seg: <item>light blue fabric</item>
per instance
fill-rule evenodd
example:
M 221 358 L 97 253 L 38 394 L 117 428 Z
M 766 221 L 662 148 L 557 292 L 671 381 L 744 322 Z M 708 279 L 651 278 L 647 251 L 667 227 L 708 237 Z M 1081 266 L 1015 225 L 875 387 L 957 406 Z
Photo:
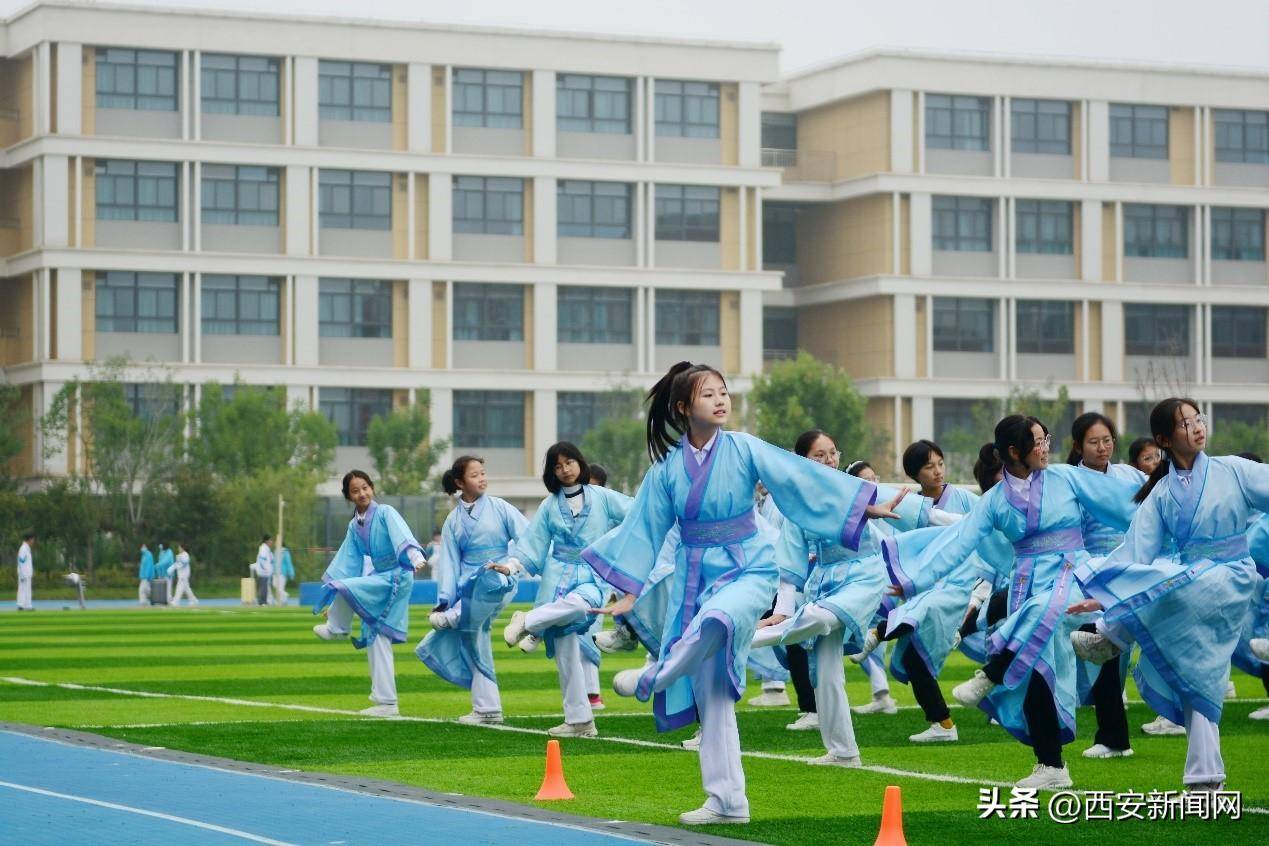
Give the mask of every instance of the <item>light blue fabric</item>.
M 294 579 L 295 573 L 291 552 L 288 548 L 283 547 L 280 556 L 279 565 L 281 569 L 281 575 L 287 579 Z
M 669 531 L 658 555 L 657 562 L 637 598 L 631 612 L 619 618 L 634 630 L 640 642 L 652 656 L 660 655 L 661 640 L 667 616 L 680 542 L 680 529 L 676 522 Z
M 787 682 L 791 676 L 787 666 L 787 656 L 783 647 L 769 646 L 751 650 L 746 663 L 749 670 L 756 678 L 763 682 Z M 769 494 L 763 494 L 755 505 L 757 516 L 775 531 L 779 531 L 786 523 L 783 515 Z
M 143 581 L 150 580 L 155 578 L 155 560 L 152 552 L 147 548 L 141 549 L 138 579 Z
M 1255 590 L 1244 623 L 1242 634 L 1233 656 L 1233 665 L 1258 678 L 1262 677 L 1264 664 L 1251 652 L 1249 642 L 1252 638 L 1269 638 L 1269 520 L 1262 516 L 1254 522 L 1247 532 L 1249 552 L 1256 566 L 1260 582 Z
M 174 562 L 174 554 L 170 548 L 164 547 L 160 552 L 155 568 L 156 577 L 165 579 L 169 577 L 169 573 Z

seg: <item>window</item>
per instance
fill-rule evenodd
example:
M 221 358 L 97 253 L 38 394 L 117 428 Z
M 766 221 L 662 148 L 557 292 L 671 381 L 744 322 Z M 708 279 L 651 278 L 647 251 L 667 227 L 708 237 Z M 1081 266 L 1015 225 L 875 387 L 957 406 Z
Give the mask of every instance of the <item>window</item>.
M 1053 100 L 1013 99 L 1011 103 L 1011 123 L 1012 151 L 1016 153 L 1031 153 L 1065 155 L 1071 155 L 1071 104 L 1066 101 Z
M 658 79 L 654 83 L 656 136 L 673 137 L 720 138 L 719 86 L 715 83 L 665 80 Z
M 1156 356 L 1190 356 L 1190 334 L 1191 307 L 1182 305 L 1142 304 L 1124 304 L 1125 332 L 1125 349 L 1127 355 Z
M 933 200 L 933 237 L 935 250 L 988 252 L 992 250 L 992 227 L 993 200 L 983 198 L 936 196 Z
M 453 298 L 454 340 L 487 341 L 524 341 L 524 286 L 511 284 L 455 283 Z
M 111 48 L 97 48 L 95 68 L 96 88 L 96 106 L 100 108 L 157 111 L 178 111 L 178 65 L 176 52 Z
M 990 151 L 989 133 L 991 124 L 991 99 L 985 97 L 927 94 L 925 98 L 925 137 L 927 148 L 978 151 Z
M 97 272 L 95 290 L 95 325 L 98 332 L 150 333 L 171 334 L 178 332 L 178 278 L 176 274 L 120 271 Z
M 129 407 L 136 418 L 149 421 L 177 416 L 180 409 L 182 391 L 181 386 L 168 383 L 122 383 L 123 400 Z
M 95 164 L 96 198 L 96 217 L 100 220 L 174 222 L 178 221 L 178 199 L 177 164 L 169 162 L 158 162 L 98 159 Z
M 943 442 L 950 433 L 959 431 L 968 432 L 973 428 L 975 407 L 989 400 L 934 398 L 933 403 L 933 440 Z
M 392 118 L 392 66 L 387 64 L 344 62 L 323 60 L 319 62 L 318 86 L 319 114 L 321 119 L 332 120 L 390 123 Z
M 797 351 L 797 313 L 794 307 L 764 307 L 763 312 L 763 338 L 764 360 L 795 358 Z
M 557 334 L 559 343 L 612 344 L 630 344 L 633 340 L 633 323 L 634 317 L 633 290 L 626 288 L 562 286 L 558 288 L 557 307 Z
M 719 242 L 720 189 L 716 187 L 672 185 L 659 185 L 655 186 L 656 229 L 655 238 L 659 240 L 714 242 Z
M 201 279 L 201 325 L 204 335 L 252 335 L 275 336 L 279 335 L 280 311 L 280 279 L 263 276 L 245 275 L 240 276 L 204 274 Z
M 320 224 L 322 228 L 391 231 L 392 174 L 372 171 L 355 171 L 320 169 L 319 177 Z
M 454 180 L 453 199 L 453 229 L 454 233 L 523 235 L 523 180 L 519 178 L 462 176 L 455 176 Z
M 1168 159 L 1168 108 L 1162 106 L 1110 104 L 1110 125 L 1111 157 L 1160 159 Z
M 279 226 L 279 174 L 277 168 L 248 166 L 218 165 L 204 164 L 202 168 L 202 222 L 213 224 Z
M 343 278 L 321 278 L 319 282 L 319 335 L 324 337 L 371 338 L 392 338 L 392 287 L 390 282 L 378 280 L 359 280 Z
M 559 440 L 580 444 L 588 432 L 605 420 L 623 418 L 637 418 L 639 403 L 638 395 L 620 391 L 588 392 L 574 392 L 562 391 L 557 394 L 557 436 Z
M 658 289 L 655 295 L 656 344 L 699 346 L 717 346 L 720 342 L 720 295 L 716 292 L 691 291 Z
M 762 112 L 761 117 L 761 148 L 766 149 L 797 150 L 797 117 L 796 113 Z
M 1269 426 L 1269 406 L 1256 404 L 1214 403 L 1212 407 L 1212 414 L 1215 425 L 1219 427 L 1233 423 L 1239 423 L 1255 427 L 1264 427 Z
M 632 237 L 631 220 L 631 186 L 627 183 L 559 180 L 557 192 L 557 234 L 562 237 L 586 237 L 628 239 Z
M 1215 109 L 1213 113 L 1215 138 L 1215 159 L 1219 162 L 1247 163 L 1264 164 L 1269 163 L 1269 111 L 1248 111 Z
M 1074 354 L 1074 304 L 1066 301 L 1043 301 L 1019 300 L 1016 304 L 1016 344 L 1018 353 L 1033 354 Z
M 630 78 L 568 74 L 558 74 L 556 87 L 557 109 L 557 129 L 561 132 L 631 134 L 631 112 L 633 82 Z
M 1213 207 L 1211 211 L 1211 243 L 1212 258 L 1216 260 L 1251 261 L 1265 261 L 1265 212 L 1261 209 Z
M 1071 202 L 1018 199 L 1016 203 L 1016 249 L 1020 253 L 1073 255 L 1073 206 Z
M 453 72 L 453 121 L 455 126 L 519 129 L 523 126 L 523 98 L 524 80 L 522 72 L 457 68 Z
M 1188 207 L 1140 204 L 1124 204 L 1123 209 L 1124 235 L 1124 255 L 1131 257 L 1184 258 L 1188 256 Z
M 280 114 L 279 59 L 269 57 L 225 55 L 205 53 L 202 57 L 201 80 L 201 112 L 206 113 L 259 116 L 276 116 Z
M 763 240 L 763 266 L 791 265 L 796 263 L 796 206 L 774 203 L 764 203 L 762 208 L 763 214 L 762 236 Z
M 965 352 L 988 353 L 994 352 L 995 332 L 995 301 L 980 299 L 935 297 L 933 301 L 933 350 L 943 352 Z
M 523 448 L 525 443 L 525 412 L 524 393 L 517 391 L 477 391 L 455 390 L 453 396 L 453 421 L 454 443 L 464 448 Z
M 336 426 L 339 446 L 366 446 L 371 421 L 375 418 L 390 415 L 392 407 L 392 391 L 388 389 L 342 388 L 323 388 L 319 390 L 319 409 Z
M 1212 353 L 1214 357 L 1265 359 L 1267 354 L 1266 331 L 1269 310 L 1262 307 L 1238 306 L 1212 306 L 1211 318 Z

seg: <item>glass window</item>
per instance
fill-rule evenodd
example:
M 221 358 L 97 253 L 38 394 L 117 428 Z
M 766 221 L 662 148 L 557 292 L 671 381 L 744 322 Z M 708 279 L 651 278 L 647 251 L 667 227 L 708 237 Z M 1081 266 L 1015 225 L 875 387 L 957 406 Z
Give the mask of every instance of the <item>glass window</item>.
M 631 187 L 629 183 L 570 180 L 560 180 L 557 189 L 557 234 L 561 237 L 586 237 L 628 239 L 632 237 Z
M 1265 213 L 1263 209 L 1213 207 L 1211 211 L 1211 246 L 1212 258 L 1216 260 L 1251 261 L 1265 261 Z
M 989 137 L 991 122 L 991 98 L 955 95 L 927 94 L 925 98 L 925 137 L 927 148 L 979 151 L 987 151 L 991 149 Z
M 523 448 L 525 444 L 525 408 L 524 393 L 519 391 L 478 391 L 456 390 L 453 395 L 453 421 L 454 443 L 458 448 Z
M 280 112 L 280 61 L 276 58 L 255 56 L 203 53 L 201 65 L 201 112 L 207 113 L 261 116 L 278 116 Z
M 969 197 L 935 196 L 933 200 L 933 248 L 937 250 L 987 252 L 992 251 L 993 203 L 992 199 Z
M 322 228 L 390 231 L 392 224 L 392 174 L 372 171 L 323 170 L 319 171 L 320 224 Z
M 163 222 L 176 222 L 178 218 L 178 202 L 179 192 L 176 162 L 162 162 L 97 159 L 94 168 L 95 177 L 96 217 L 100 220 Z
M 179 279 L 176 273 L 108 271 L 96 273 L 95 296 L 95 328 L 99 332 L 175 334 L 178 330 Z
M 1218 427 L 1232 423 L 1240 423 L 1256 427 L 1264 427 L 1269 426 L 1269 405 L 1257 404 L 1225 403 L 1212 403 L 1212 413 L 1214 425 Z
M 497 177 L 455 176 L 453 192 L 453 233 L 523 235 L 523 180 L 519 178 Z
M 633 323 L 634 319 L 633 290 L 627 288 L 559 286 L 557 298 L 557 334 L 559 343 L 612 344 L 630 344 L 633 340 Z
M 995 301 L 982 299 L 935 297 L 933 301 L 933 349 L 937 351 L 994 353 L 995 331 Z
M 561 132 L 620 134 L 631 134 L 631 123 L 633 80 L 625 77 L 592 76 L 572 74 L 558 74 L 556 87 L 557 109 L 557 129 Z
M 97 48 L 95 66 L 96 94 L 96 106 L 100 108 L 158 111 L 178 111 L 178 53 L 167 51 L 139 50 L 116 48 Z
M 1111 157 L 1160 159 L 1168 159 L 1168 108 L 1163 106 L 1123 104 L 1110 104 L 1110 125 Z
M 1214 357 L 1265 359 L 1267 355 L 1266 332 L 1269 310 L 1262 307 L 1240 306 L 1212 306 L 1211 323 L 1212 353 Z
M 519 71 L 489 70 L 457 68 L 453 72 L 453 121 L 455 126 L 519 129 L 523 127 L 523 104 L 524 74 Z
M 319 410 L 336 426 L 339 446 L 366 446 L 371 421 L 375 418 L 390 415 L 392 408 L 392 391 L 388 389 L 344 388 L 319 388 Z
M 720 296 L 719 292 L 657 289 L 655 295 L 656 344 L 699 346 L 717 346 L 720 342 Z
M 265 276 L 204 274 L 201 279 L 201 326 L 204 334 L 227 335 L 254 335 L 279 336 L 280 318 L 280 279 Z
M 1144 204 L 1124 204 L 1123 209 L 1124 235 L 1124 255 L 1131 257 L 1188 258 L 1189 236 L 1189 211 L 1188 207 Z
M 716 187 L 699 186 L 669 185 L 657 184 L 655 188 L 656 229 L 655 238 L 659 240 L 714 242 L 719 241 L 720 189 Z
M 954 399 L 934 398 L 933 403 L 933 440 L 944 441 L 950 433 L 958 431 L 968 431 L 973 428 L 975 407 L 988 400 L 970 399 Z
M 678 137 L 720 138 L 719 86 L 715 83 L 656 79 L 654 83 L 655 101 L 655 123 L 657 136 Z
M 1192 308 L 1184 305 L 1146 304 L 1124 304 L 1125 336 L 1125 350 L 1127 355 L 1158 356 L 1190 356 L 1190 325 Z
M 321 119 L 389 123 L 392 118 L 392 66 L 388 64 L 366 63 L 321 60 L 319 64 L 318 85 L 319 115 Z
M 129 406 L 134 416 L 143 420 L 154 420 L 176 416 L 180 409 L 182 391 L 181 386 L 168 383 L 122 383 L 124 402 Z
M 761 148 L 766 149 L 797 150 L 797 113 L 761 112 Z
M 1221 162 L 1269 164 L 1269 111 L 1225 110 L 1215 108 L 1213 112 L 1215 139 L 1215 160 Z
M 795 357 L 797 352 L 797 310 L 791 307 L 763 307 L 763 347 L 765 360 L 783 359 Z
M 779 266 L 796 264 L 796 206 L 777 203 L 764 203 L 762 208 L 763 214 L 763 266 Z
M 1030 153 L 1071 155 L 1071 102 L 1058 100 L 1011 99 L 1011 123 L 1012 151 L 1016 153 Z
M 1067 301 L 1046 301 L 1018 300 L 1016 304 L 1016 344 L 1018 353 L 1037 354 L 1074 354 L 1074 304 Z
M 1016 203 L 1016 248 L 1018 253 L 1073 255 L 1073 203 L 1063 201 L 1030 200 L 1018 199 Z
M 625 417 L 632 418 L 638 416 L 638 400 L 627 394 L 615 391 L 593 392 L 576 392 L 562 391 L 557 394 L 557 436 L 559 440 L 580 444 L 588 432 L 605 420 Z
M 390 281 L 337 278 L 320 278 L 319 283 L 319 333 L 321 337 L 392 338 L 392 286 Z
M 204 164 L 202 168 L 201 203 L 203 223 L 214 224 L 273 226 L 279 226 L 279 172 L 277 168 L 265 167 Z
M 495 341 L 524 341 L 524 286 L 511 284 L 474 283 L 455 283 L 453 298 L 454 340 Z

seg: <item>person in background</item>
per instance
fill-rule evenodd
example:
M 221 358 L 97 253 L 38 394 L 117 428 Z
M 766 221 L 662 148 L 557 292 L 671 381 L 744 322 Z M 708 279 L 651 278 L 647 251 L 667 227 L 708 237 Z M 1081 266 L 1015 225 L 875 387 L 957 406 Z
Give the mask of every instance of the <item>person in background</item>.
M 603 466 L 597 463 L 591 463 L 589 466 L 591 474 L 591 479 L 590 484 L 600 487 L 608 487 L 608 472 Z
M 272 539 L 272 535 L 264 534 L 257 552 L 257 558 L 251 566 L 252 572 L 256 580 L 257 596 L 257 605 L 262 606 L 268 604 L 270 583 L 274 569 L 274 557 L 269 545 Z
M 170 572 L 177 584 L 170 601 L 171 605 L 179 605 L 183 596 L 188 596 L 191 606 L 196 606 L 200 603 L 190 587 L 191 565 L 190 556 L 181 543 L 174 543 L 175 555 L 174 562 Z
M 1161 451 L 1151 438 L 1142 437 L 1137 439 L 1130 444 L 1128 452 L 1129 464 L 1144 474 L 1150 475 L 1161 460 Z
M 432 532 L 431 539 L 425 548 L 424 552 L 429 572 L 433 578 L 439 561 L 442 535 L 440 529 Z
M 148 548 L 146 544 L 142 543 L 140 549 L 140 558 L 138 575 L 139 581 L 138 599 L 141 606 L 149 605 L 151 591 L 150 581 L 155 578 L 155 562 L 153 554 Z
M 32 546 L 35 542 L 36 536 L 34 531 L 26 531 L 23 536 L 23 542 L 20 546 L 17 557 L 17 588 L 16 603 L 18 611 L 29 611 L 34 610 L 32 602 L 33 563 L 32 554 Z
M 289 599 L 286 589 L 287 581 L 295 577 L 293 562 L 289 549 L 284 546 L 278 550 L 276 565 L 272 579 L 273 595 L 273 602 L 280 606 L 285 606 Z
M 174 556 L 172 550 L 161 541 L 159 544 L 159 555 L 156 564 L 156 578 L 164 579 L 168 581 L 168 592 L 169 602 L 173 592 L 173 582 L 172 567 L 174 563 Z

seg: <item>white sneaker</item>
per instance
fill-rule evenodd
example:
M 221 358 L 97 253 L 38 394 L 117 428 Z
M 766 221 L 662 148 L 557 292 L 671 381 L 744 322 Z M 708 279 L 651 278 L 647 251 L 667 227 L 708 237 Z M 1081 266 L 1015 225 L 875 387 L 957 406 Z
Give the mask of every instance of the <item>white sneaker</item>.
M 1257 659 L 1263 662 L 1269 663 L 1269 638 L 1254 638 L 1249 641 L 1250 649 Z
M 1224 696 L 1224 700 L 1232 699 L 1237 697 L 1237 690 L 1232 680 L 1228 680 Z
M 529 634 L 525 626 L 526 612 L 517 610 L 513 613 L 503 632 L 503 637 L 505 642 L 508 647 L 514 647 L 524 638 Z
M 864 705 L 852 707 L 854 713 L 863 715 L 870 714 L 898 714 L 898 707 L 896 701 L 888 692 L 875 697 L 870 703 Z
M 457 718 L 458 723 L 466 725 L 495 725 L 504 723 L 503 715 L 500 711 L 494 712 L 479 712 L 473 711 Z
M 583 723 L 562 723 L 552 727 L 547 730 L 548 735 L 555 737 L 598 737 L 598 732 L 593 720 Z
M 1083 757 L 1094 759 L 1125 758 L 1134 756 L 1134 752 L 1131 748 L 1125 749 L 1114 749 L 1103 744 L 1097 743 L 1082 752 Z
M 683 749 L 690 750 L 699 750 L 701 742 L 701 732 L 699 727 L 691 737 L 680 742 Z
M 952 696 L 959 703 L 968 708 L 975 708 L 994 688 L 997 684 L 985 676 L 984 672 L 980 669 L 975 671 L 972 678 L 952 688 Z
M 857 664 L 861 663 L 873 651 L 877 648 L 880 643 L 880 639 L 875 628 L 869 629 L 865 637 L 863 648 L 860 652 L 849 655 L 851 661 Z
M 755 707 L 780 707 L 787 706 L 791 704 L 790 700 L 786 692 L 782 690 L 778 691 L 764 691 L 761 695 L 752 698 L 748 700 L 748 704 Z
M 359 713 L 364 716 L 383 717 L 392 717 L 399 716 L 399 710 L 397 704 L 378 704 L 361 710 Z
M 445 612 L 437 611 L 431 613 L 428 618 L 430 624 L 433 628 L 438 630 L 452 628 L 451 623 L 449 618 Z
M 516 644 L 521 651 L 527 653 L 531 653 L 537 648 L 541 640 L 537 635 L 530 634 L 526 634 Z
M 685 825 L 739 824 L 748 824 L 751 819 L 747 816 L 729 816 L 718 813 L 703 806 L 698 809 L 680 814 L 679 819 L 680 824 Z
M 912 735 L 908 738 L 911 742 L 920 743 L 953 742 L 958 741 L 958 733 L 955 724 L 950 728 L 945 728 L 937 723 L 932 723 L 928 729 L 917 734 Z
M 817 730 L 820 724 L 818 714 L 814 712 L 801 713 L 794 722 L 786 725 L 786 730 L 797 731 Z
M 633 668 L 620 671 L 614 675 L 612 685 L 614 692 L 623 697 L 633 697 L 643 672 L 643 668 Z
M 1077 656 L 1082 660 L 1098 665 L 1104 664 L 1120 655 L 1122 650 L 1102 634 L 1094 632 L 1075 631 L 1070 634 L 1071 644 Z
M 314 626 L 312 630 L 317 637 L 323 640 L 330 641 L 340 640 L 348 636 L 348 632 L 340 632 L 332 630 L 328 623 L 322 623 Z
M 1269 705 L 1251 712 L 1249 715 L 1249 719 L 1261 721 L 1269 721 Z
M 639 644 L 638 638 L 630 627 L 619 623 L 614 629 L 603 631 L 595 635 L 594 640 L 597 647 L 602 651 L 610 654 L 627 651 L 633 651 Z
M 1152 722 L 1142 725 L 1142 730 L 1145 734 L 1155 736 L 1170 736 L 1185 735 L 1185 730 L 1184 726 L 1177 724 L 1162 716 L 1158 716 Z
M 1048 789 L 1052 790 L 1070 788 L 1073 784 L 1067 767 L 1056 768 L 1037 763 L 1031 775 L 1018 781 L 1015 786 L 1021 788 Z
M 840 757 L 830 753 L 810 760 L 807 764 L 818 766 L 833 766 L 847 768 L 858 768 L 862 766 L 862 762 L 860 756 Z

